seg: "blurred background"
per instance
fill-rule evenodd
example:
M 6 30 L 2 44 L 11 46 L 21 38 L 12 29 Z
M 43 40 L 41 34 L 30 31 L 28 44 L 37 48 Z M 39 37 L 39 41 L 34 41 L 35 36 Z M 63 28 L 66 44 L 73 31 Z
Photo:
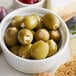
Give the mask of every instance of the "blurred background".
M 59 8 L 59 7 L 64 5 L 71 1 L 75 1 L 73 0 L 50 0 L 51 4 L 51 7 L 52 9 Z M 12 10 L 13 5 L 12 7 L 13 4 L 13 0 L 0 0 L 0 6 L 5 6 L 3 7 L 10 8 Z

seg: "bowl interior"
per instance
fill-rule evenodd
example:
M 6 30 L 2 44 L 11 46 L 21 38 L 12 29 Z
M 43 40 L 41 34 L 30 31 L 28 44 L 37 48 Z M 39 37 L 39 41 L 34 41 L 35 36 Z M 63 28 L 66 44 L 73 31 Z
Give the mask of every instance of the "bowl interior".
M 4 34 L 6 29 L 10 23 L 12 18 L 16 15 L 22 15 L 20 16 L 24 15 L 33 14 L 35 13 L 40 15 L 41 16 L 42 16 L 47 13 L 53 13 L 54 14 L 59 18 L 61 25 L 59 29 L 61 34 L 61 39 L 59 51 L 54 55 L 52 57 L 56 55 L 57 53 L 58 55 L 60 51 L 61 52 L 64 47 L 65 47 L 68 42 L 69 38 L 68 31 L 66 24 L 64 22 L 55 12 L 51 11 L 41 8 L 37 7 L 38 8 L 30 7 L 32 8 L 29 7 L 25 8 L 21 8 L 14 11 L 9 14 L 5 17 L 1 23 L 0 30 L 0 36 L 1 46 L 5 48 L 6 49 L 7 49 L 7 52 L 10 53 L 12 53 L 8 50 L 4 40 Z M 3 51 L 5 51 L 4 49 Z

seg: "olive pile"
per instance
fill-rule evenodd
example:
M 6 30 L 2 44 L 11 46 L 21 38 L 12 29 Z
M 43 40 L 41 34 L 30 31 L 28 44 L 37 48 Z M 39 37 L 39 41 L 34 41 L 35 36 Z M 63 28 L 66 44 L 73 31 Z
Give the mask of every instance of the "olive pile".
M 10 23 L 8 28 L 6 29 L 4 37 L 5 41 L 5 42 L 7 46 L 10 50 L 13 53 L 18 56 L 23 57 L 21 58 L 32 59 L 43 59 L 51 56 L 55 54 L 58 50 L 58 45 L 60 37 L 60 33 L 58 29 L 59 29 L 60 25 L 60 22 L 58 18 L 53 14 L 48 13 L 46 14 L 42 17 L 37 14 L 33 14 L 24 16 L 14 16 L 11 21 L 11 23 Z

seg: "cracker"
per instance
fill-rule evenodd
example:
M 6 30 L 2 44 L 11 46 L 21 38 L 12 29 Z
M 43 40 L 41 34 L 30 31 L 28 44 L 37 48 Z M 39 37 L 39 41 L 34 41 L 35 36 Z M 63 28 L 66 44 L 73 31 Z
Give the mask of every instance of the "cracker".
M 55 76 L 76 76 L 76 61 L 74 59 L 73 61 L 69 61 L 60 66 L 57 70 L 55 74 Z

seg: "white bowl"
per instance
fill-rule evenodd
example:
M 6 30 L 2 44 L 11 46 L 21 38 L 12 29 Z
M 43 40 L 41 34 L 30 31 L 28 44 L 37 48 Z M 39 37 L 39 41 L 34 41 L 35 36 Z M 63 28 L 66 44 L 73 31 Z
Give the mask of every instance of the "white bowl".
M 18 0 L 13 0 L 15 10 L 16 8 L 25 7 L 43 7 L 44 5 L 45 0 L 41 0 L 38 2 L 34 4 L 27 4 L 23 3 Z
M 19 71 L 26 73 L 37 73 L 46 71 L 50 69 L 56 64 L 57 64 L 57 60 L 61 57 L 60 56 L 68 45 L 69 39 L 69 34 L 68 29 L 64 21 L 56 14 L 52 11 L 46 9 L 35 7 L 37 8 L 33 7 L 29 7 L 25 8 L 21 8 L 14 11 L 10 13 L 5 17 L 1 23 L 0 30 L 0 39 L 1 47 L 3 51 L 5 57 L 9 64 L 13 67 Z M 13 16 L 18 15 L 22 15 L 33 14 L 31 13 L 36 13 L 42 16 L 47 13 L 52 13 L 56 15 L 59 19 L 61 24 L 60 28 L 61 38 L 61 43 L 60 47 L 58 51 L 55 55 L 51 56 L 51 57 L 40 60 L 30 60 L 21 58 L 17 56 L 10 52 L 5 43 L 4 39 L 4 35 L 5 31 L 9 24 Z

